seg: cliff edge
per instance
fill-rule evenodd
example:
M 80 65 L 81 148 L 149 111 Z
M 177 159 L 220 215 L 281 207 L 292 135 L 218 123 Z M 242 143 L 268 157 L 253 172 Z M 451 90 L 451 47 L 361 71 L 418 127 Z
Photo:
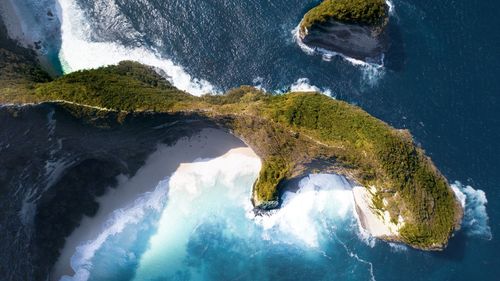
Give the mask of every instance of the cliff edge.
M 383 53 L 387 48 L 388 43 L 384 30 L 389 20 L 389 7 L 384 0 L 325 0 L 317 6 L 308 11 L 304 16 L 299 25 L 298 32 L 298 38 L 307 46 L 314 49 L 320 49 L 335 52 L 351 58 L 366 61 L 380 60 Z

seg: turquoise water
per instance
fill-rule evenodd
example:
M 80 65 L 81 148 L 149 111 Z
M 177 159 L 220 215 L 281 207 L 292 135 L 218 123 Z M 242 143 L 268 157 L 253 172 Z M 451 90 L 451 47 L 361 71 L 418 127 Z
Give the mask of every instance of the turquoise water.
M 229 170 L 220 169 L 210 182 L 204 182 L 202 175 L 189 175 L 194 181 L 190 186 L 204 195 L 195 198 L 189 192 L 173 191 L 169 178 L 159 185 L 154 200 L 145 195 L 141 200 L 155 204 L 138 202 L 139 217 L 130 221 L 126 210 L 119 211 L 126 219 L 113 236 L 103 231 L 103 240 L 89 248 L 82 247 L 74 256 L 73 266 L 84 280 L 405 280 L 497 280 L 500 273 L 500 242 L 496 237 L 500 224 L 499 162 L 500 148 L 500 64 L 499 47 L 500 4 L 493 1 L 421 1 L 395 0 L 388 30 L 392 43 L 382 67 L 354 64 L 341 58 L 303 52 L 294 40 L 293 31 L 304 13 L 320 1 L 248 0 L 221 1 L 99 0 L 44 0 L 31 3 L 59 3 L 62 32 L 59 56 L 66 72 L 132 59 L 160 67 L 176 86 L 197 95 L 207 92 L 219 92 L 244 84 L 254 85 L 272 92 L 313 89 L 357 105 L 397 128 L 409 129 L 446 177 L 464 196 L 466 212 L 462 229 L 455 234 L 446 250 L 438 253 L 423 252 L 366 238 L 359 230 L 344 188 L 333 176 L 321 176 L 317 187 L 296 195 L 289 194 L 283 209 L 268 217 L 256 218 L 249 215 L 247 198 L 258 170 L 242 168 L 230 182 L 220 180 Z
M 204 160 L 183 166 L 169 178 L 161 182 L 153 192 L 144 195 L 132 205 L 113 214 L 97 239 L 81 246 L 72 260 L 72 265 L 76 272 L 75 280 L 268 280 L 280 278 L 287 280 L 298 278 L 331 279 L 359 278 L 363 280 L 374 279 L 372 264 L 353 253 L 348 243 L 354 238 L 369 248 L 375 243 L 359 231 L 353 210 L 353 200 L 349 183 L 341 177 L 333 175 L 312 175 L 299 182 L 299 193 L 285 192 L 283 208 L 265 216 L 255 216 L 250 203 L 250 189 L 260 170 L 260 159 L 233 152 L 231 155 L 209 160 Z
M 377 267 L 373 261 L 383 252 L 392 259 L 423 253 L 413 251 L 401 245 L 394 245 L 377 242 L 359 228 L 353 207 L 353 199 L 350 184 L 340 176 L 324 174 L 310 175 L 298 182 L 298 192 L 284 192 L 282 208 L 264 216 L 255 216 L 249 199 L 251 195 L 250 189 L 258 174 L 260 167 L 260 159 L 237 152 L 217 158 L 202 160 L 181 166 L 172 176 L 159 183 L 154 192 L 145 194 L 129 207 L 115 211 L 103 228 L 98 238 L 80 245 L 72 259 L 72 266 L 76 273 L 74 277 L 66 276 L 63 280 L 328 280 L 386 280 L 384 267 Z M 482 192 L 461 186 L 457 182 L 454 186 L 469 204 L 465 218 L 464 231 L 470 237 L 489 239 L 490 232 L 485 213 Z M 436 278 L 441 279 L 443 272 L 434 272 Z

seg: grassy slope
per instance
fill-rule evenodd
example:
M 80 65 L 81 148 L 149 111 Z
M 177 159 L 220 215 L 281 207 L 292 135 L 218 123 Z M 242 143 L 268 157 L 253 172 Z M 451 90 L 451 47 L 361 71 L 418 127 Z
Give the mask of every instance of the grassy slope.
M 329 98 L 318 95 L 292 95 L 283 97 L 271 106 L 277 109 L 271 111 L 275 118 L 281 122 L 305 132 L 314 138 L 336 147 L 343 147 L 339 151 L 338 155 L 347 165 L 357 167 L 359 174 L 356 179 L 366 186 L 375 185 L 379 191 L 384 190 L 385 196 L 389 203 L 389 208 L 394 219 L 401 213 L 406 218 L 411 218 L 401 232 L 407 242 L 424 247 L 433 243 L 439 244 L 454 229 L 456 202 L 453 194 L 446 181 L 420 149 L 415 146 L 409 133 L 392 129 L 386 124 L 376 119 L 360 109 L 342 102 L 330 102 Z
M 324 0 L 323 2 L 306 13 L 302 20 L 300 28 L 303 33 L 306 29 L 310 29 L 314 24 L 323 23 L 330 19 L 341 22 L 346 23 L 360 24 L 364 25 L 375 26 L 383 24 L 388 15 L 388 8 L 384 0 Z
M 446 181 L 420 149 L 415 146 L 408 132 L 396 130 L 357 107 L 327 97 L 320 94 L 301 93 L 273 96 L 248 87 L 241 87 L 221 96 L 194 97 L 176 89 L 150 69 L 136 63 L 124 62 L 117 66 L 73 73 L 46 84 L 37 84 L 34 91 L 26 92 L 26 98 L 34 100 L 61 100 L 122 111 L 153 111 L 197 113 L 205 116 L 232 130 L 252 147 L 263 160 L 263 168 L 255 187 L 254 200 L 261 202 L 277 200 L 279 183 L 284 179 L 300 175 L 314 159 L 325 160 L 325 168 L 344 174 L 366 186 L 375 184 L 380 192 L 377 199 L 386 198 L 390 205 L 386 207 L 394 219 L 401 213 L 408 221 L 402 230 L 400 240 L 418 248 L 431 248 L 445 244 L 461 212 Z
M 445 241 L 455 225 L 456 220 L 460 215 L 455 198 L 445 179 L 425 155 L 423 151 L 415 146 L 409 133 L 405 131 L 398 131 L 360 109 L 341 101 L 337 101 L 320 94 L 294 93 L 278 96 L 270 96 L 254 93 L 241 96 L 242 102 L 235 102 L 232 108 L 223 113 L 232 112 L 263 117 L 276 123 L 288 130 L 307 136 L 328 146 L 328 151 L 321 154 L 335 157 L 344 172 L 365 186 L 375 185 L 380 192 L 378 199 L 385 198 L 389 202 L 387 209 L 395 220 L 400 213 L 408 221 L 401 231 L 404 241 L 414 246 L 425 248 L 434 244 L 438 245 Z M 286 177 L 281 172 L 285 166 L 289 171 L 298 155 L 294 155 L 281 164 L 276 163 L 276 158 L 261 172 L 261 176 L 273 176 L 280 179 Z M 262 187 L 264 195 L 271 194 L 274 186 L 270 185 Z M 223 96 L 211 99 L 229 99 Z M 247 102 L 252 99 L 257 101 Z
M 123 63 L 117 66 L 111 66 L 90 71 L 82 71 L 71 73 L 60 78 L 55 82 L 42 85 L 39 85 L 35 91 L 35 97 L 46 100 L 65 100 L 73 102 L 123 111 L 144 110 L 148 110 L 167 111 L 177 104 L 194 100 L 194 97 L 173 87 L 153 70 L 136 63 Z

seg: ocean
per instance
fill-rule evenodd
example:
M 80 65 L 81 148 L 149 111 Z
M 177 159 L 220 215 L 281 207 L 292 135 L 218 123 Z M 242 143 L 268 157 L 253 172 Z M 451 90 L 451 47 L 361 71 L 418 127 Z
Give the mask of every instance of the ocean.
M 158 183 L 155 189 L 139 198 L 135 205 L 117 211 L 125 217 L 139 207 L 142 218 L 123 226 L 118 232 L 108 236 L 90 251 L 85 240 L 72 257 L 72 267 L 79 274 L 62 280 L 419 280 L 497 280 L 500 273 L 500 242 L 497 238 L 500 228 L 500 61 L 499 2 L 470 0 L 428 1 L 393 0 L 388 31 L 391 45 L 385 56 L 383 65 L 359 64 L 334 55 L 307 52 L 296 43 L 294 31 L 304 13 L 320 1 L 214 0 L 60 0 L 25 1 L 26 11 L 50 9 L 58 16 L 61 33 L 58 40 L 44 42 L 48 54 L 56 54 L 53 61 L 64 73 L 110 64 L 129 59 L 158 67 L 176 87 L 194 94 L 219 93 L 241 85 L 251 85 L 279 94 L 292 90 L 315 90 L 356 105 L 397 128 L 408 129 L 454 187 L 466 196 L 464 223 L 443 252 L 425 252 L 368 238 L 357 226 L 348 189 L 350 185 L 335 175 L 312 175 L 301 180 L 298 194 L 285 193 L 283 208 L 268 217 L 251 217 L 247 199 L 259 167 L 253 158 L 243 155 L 234 165 L 222 164 L 220 157 L 196 162 Z M 50 29 L 41 24 L 35 28 L 42 38 L 54 38 L 43 34 Z M 105 232 L 119 220 L 112 215 L 101 233 Z M 174 181 L 182 177 L 189 183 Z

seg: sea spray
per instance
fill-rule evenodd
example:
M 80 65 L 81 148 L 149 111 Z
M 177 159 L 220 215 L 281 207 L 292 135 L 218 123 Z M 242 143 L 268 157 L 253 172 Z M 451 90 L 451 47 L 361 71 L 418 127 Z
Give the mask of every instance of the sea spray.
M 336 52 L 324 49 L 325 48 L 313 48 L 305 44 L 302 40 L 299 35 L 299 25 L 291 31 L 294 40 L 303 52 L 309 55 L 313 55 L 317 54 L 321 55 L 323 61 L 329 62 L 336 56 L 340 57 L 354 66 L 359 68 L 362 72 L 362 76 L 364 84 L 370 86 L 375 86 L 378 82 L 383 77 L 385 73 L 384 60 L 384 55 L 383 53 L 380 62 L 376 62 L 364 61 L 357 59 L 349 57 L 341 53 Z
M 475 189 L 469 185 L 465 186 L 460 181 L 455 181 L 451 186 L 461 204 L 464 209 L 464 215 L 462 221 L 462 228 L 468 236 L 491 240 L 493 236 L 489 224 L 489 219 L 486 208 L 487 203 L 488 203 L 485 192 L 479 189 Z
M 132 204 L 128 207 L 114 211 L 103 227 L 101 233 L 94 240 L 88 241 L 77 247 L 76 251 L 71 260 L 71 266 L 75 273 L 73 277 L 67 276 L 62 277 L 60 281 L 84 281 L 90 278 L 93 270 L 100 265 L 95 263 L 93 259 L 99 251 L 103 249 L 103 245 L 111 239 L 123 232 L 127 228 L 141 224 L 139 227 L 136 227 L 129 231 L 136 232 L 145 228 L 150 228 L 154 227 L 154 220 L 148 225 L 143 222 L 147 221 L 147 216 L 152 216 L 152 214 L 158 214 L 163 208 L 167 198 L 168 183 L 169 179 L 162 180 L 153 192 L 149 192 L 140 197 Z M 128 250 L 126 246 L 122 242 L 118 249 L 125 249 L 120 255 L 112 258 L 119 260 L 125 256 L 136 255 Z M 127 235 L 135 236 L 131 232 Z M 132 244 L 137 241 L 131 241 Z M 140 237 L 135 238 L 140 240 Z
M 268 215 L 259 216 L 255 217 L 255 221 L 263 227 L 263 239 L 273 239 L 287 243 L 293 243 L 297 239 L 309 247 L 320 247 L 320 240 L 324 239 L 322 231 L 323 226 L 317 222 L 326 219 L 328 220 L 343 221 L 351 218 L 353 203 L 352 193 L 350 189 L 350 185 L 342 176 L 326 174 L 314 174 L 304 178 L 299 183 L 299 188 L 297 192 L 285 192 L 282 199 L 282 207 Z
M 139 200 L 130 207 L 116 212 L 98 238 L 81 246 L 72 260 L 72 265 L 77 272 L 74 279 L 66 276 L 64 280 L 117 280 L 118 276 L 135 276 L 135 281 L 151 278 L 177 278 L 193 280 L 210 280 L 239 278 L 243 280 L 261 279 L 269 277 L 267 270 L 279 265 L 262 266 L 272 260 L 286 260 L 283 266 L 290 266 L 294 260 L 299 264 L 311 262 L 322 269 L 310 272 L 311 276 L 328 269 L 331 276 L 344 276 L 345 271 L 360 278 L 375 280 L 375 270 L 371 260 L 372 245 L 366 245 L 357 239 L 349 239 L 359 233 L 350 183 L 343 176 L 327 174 L 315 174 L 304 177 L 299 183 L 295 192 L 289 191 L 284 192 L 281 208 L 262 215 L 255 215 L 250 202 L 251 183 L 255 180 L 260 168 L 260 160 L 255 156 L 246 155 L 241 151 L 233 152 L 214 159 L 201 159 L 189 164 L 182 164 L 168 181 L 163 181 L 154 193 Z M 485 203 L 485 197 L 472 188 L 459 186 L 456 182 L 453 187 L 461 192 L 464 204 L 480 203 L 473 209 L 476 215 L 484 212 L 479 206 Z M 391 245 L 391 251 L 397 253 L 405 250 L 397 245 Z M 349 263 L 345 269 L 341 265 L 344 261 Z M 162 187 L 161 196 L 154 195 Z M 159 200 L 165 204 L 153 204 Z M 252 270 L 253 264 L 260 269 Z
M 189 257 L 190 245 L 197 235 L 205 235 L 205 232 L 213 232 L 213 239 L 222 239 L 226 236 L 243 241 L 250 239 L 253 235 L 245 219 L 244 212 L 250 205 L 250 188 L 257 175 L 261 165 L 260 160 L 250 151 L 245 154 L 240 148 L 221 157 L 209 160 L 200 160 L 190 164 L 184 164 L 173 174 L 169 183 L 169 202 L 162 212 L 158 225 L 157 233 L 150 238 L 150 247 L 142 256 L 134 280 L 139 280 L 159 278 L 163 276 L 174 276 L 178 270 L 184 267 L 183 261 Z M 215 241 L 208 242 L 207 247 Z
M 160 73 L 164 73 L 167 79 L 176 87 L 197 96 L 204 94 L 218 92 L 208 81 L 194 78 L 189 74 L 180 66 L 175 64 L 170 60 L 163 57 L 156 51 L 150 48 L 144 46 L 138 47 L 126 47 L 116 42 L 100 41 L 96 42 L 90 38 L 91 30 L 90 24 L 84 13 L 75 0 L 58 0 L 59 7 L 58 11 L 59 17 L 62 23 L 61 28 L 62 44 L 59 56 L 64 68 L 65 73 L 115 64 L 124 60 L 132 60 L 161 69 Z
M 328 96 L 332 96 L 332 92 L 330 89 L 326 88 L 320 88 L 314 85 L 310 85 L 310 80 L 307 78 L 298 78 L 288 89 L 287 87 L 287 91 L 294 92 L 318 92 L 324 94 Z

